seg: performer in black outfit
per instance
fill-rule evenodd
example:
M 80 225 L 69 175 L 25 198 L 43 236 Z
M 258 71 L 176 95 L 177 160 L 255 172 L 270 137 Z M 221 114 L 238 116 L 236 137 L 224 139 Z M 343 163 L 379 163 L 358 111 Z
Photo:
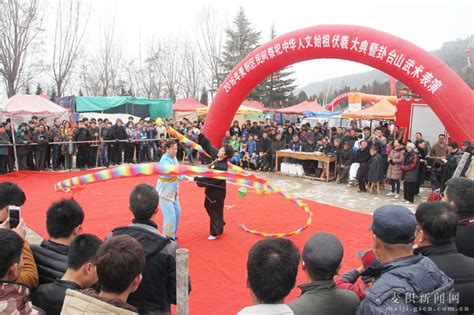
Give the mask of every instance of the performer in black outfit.
M 196 177 L 195 180 L 199 187 L 205 187 L 205 194 L 206 196 L 204 205 L 210 218 L 210 235 L 207 240 L 214 240 L 223 234 L 224 224 L 224 216 L 223 212 L 226 193 L 226 181 L 216 179 L 201 177 Z M 218 151 L 203 134 L 199 134 L 198 138 L 198 142 L 207 153 L 210 154 L 213 160 L 208 167 L 215 170 L 228 171 L 228 161 L 233 155 L 233 149 L 229 145 L 225 145 Z

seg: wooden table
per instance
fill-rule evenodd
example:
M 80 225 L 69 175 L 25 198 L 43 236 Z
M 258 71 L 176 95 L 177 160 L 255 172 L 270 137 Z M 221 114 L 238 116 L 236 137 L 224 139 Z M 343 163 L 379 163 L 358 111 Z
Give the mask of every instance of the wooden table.
M 278 172 L 278 164 L 279 158 L 287 157 L 296 159 L 301 160 L 311 160 L 324 162 L 326 166 L 326 182 L 329 182 L 331 180 L 335 180 L 336 176 L 335 171 L 332 177 L 330 175 L 330 163 L 336 161 L 336 156 L 319 155 L 313 152 L 297 152 L 285 150 L 276 151 L 275 166 L 275 172 Z M 321 180 L 320 178 L 316 177 L 310 177 L 311 179 Z M 310 176 L 306 176 L 304 177 L 308 177 Z

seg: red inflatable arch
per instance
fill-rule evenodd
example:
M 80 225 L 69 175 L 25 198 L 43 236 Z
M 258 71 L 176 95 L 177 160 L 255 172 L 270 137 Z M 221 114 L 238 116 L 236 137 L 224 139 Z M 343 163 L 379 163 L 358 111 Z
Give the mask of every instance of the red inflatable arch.
M 345 25 L 320 25 L 285 34 L 278 37 L 254 50 L 229 73 L 216 94 L 204 126 L 204 131 L 214 145 L 220 145 L 222 137 L 230 126 L 235 113 L 241 103 L 254 87 L 272 73 L 297 62 L 321 58 L 328 58 L 349 60 L 365 64 L 389 74 L 411 88 L 427 102 L 443 123 L 454 140 L 461 141 L 466 139 L 474 140 L 474 115 L 473 108 L 474 96 L 473 92 L 456 73 L 438 58 L 409 42 L 389 34 L 365 27 Z

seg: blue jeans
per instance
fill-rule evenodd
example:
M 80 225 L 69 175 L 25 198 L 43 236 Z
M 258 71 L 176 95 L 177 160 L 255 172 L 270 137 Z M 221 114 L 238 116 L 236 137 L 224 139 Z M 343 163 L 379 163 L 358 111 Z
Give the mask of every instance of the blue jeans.
M 193 161 L 193 149 L 191 148 L 186 147 L 185 150 L 187 157 L 190 163 L 190 164 L 194 164 Z
M 148 157 L 149 149 L 147 145 L 143 145 L 141 146 L 140 155 L 140 162 L 146 162 L 148 161 Z
M 55 170 L 59 168 L 60 164 L 60 145 L 52 145 L 52 159 L 53 169 Z
M 98 166 L 100 167 L 107 166 L 108 164 L 108 149 L 106 145 L 103 146 L 99 148 L 99 153 Z
M 162 230 L 164 235 L 172 239 L 176 239 L 176 234 L 178 227 L 181 210 L 178 197 L 175 201 L 168 200 L 170 199 L 160 198 L 159 201 L 160 207 L 163 214 L 163 225 Z

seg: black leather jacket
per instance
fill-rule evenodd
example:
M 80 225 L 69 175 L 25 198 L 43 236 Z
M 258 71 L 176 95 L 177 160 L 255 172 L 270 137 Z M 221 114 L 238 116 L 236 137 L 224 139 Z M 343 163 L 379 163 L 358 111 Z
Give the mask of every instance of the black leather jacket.
M 39 307 L 45 311 L 47 315 L 60 315 L 65 296 L 65 293 L 67 289 L 79 290 L 82 289 L 79 285 L 75 283 L 70 281 L 57 280 L 54 282 L 41 285 L 32 292 L 32 301 L 34 305 Z

